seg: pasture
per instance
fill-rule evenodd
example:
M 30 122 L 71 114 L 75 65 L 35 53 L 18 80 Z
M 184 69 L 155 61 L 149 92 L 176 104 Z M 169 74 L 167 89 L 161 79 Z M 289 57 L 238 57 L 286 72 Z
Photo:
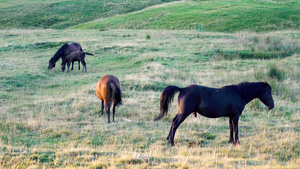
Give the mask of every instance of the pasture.
M 94 30 L 34 30 L 13 29 L 9 30 L 0 30 L 0 72 L 0 167 L 7 168 L 170 168 L 297 168 L 300 164 L 300 89 L 299 85 L 300 79 L 300 31 L 275 31 L 267 33 L 251 33 L 247 32 L 227 33 L 202 32 L 197 30 L 111 30 L 104 31 Z M 152 121 L 159 113 L 159 94 L 168 84 L 183 87 L 192 84 L 219 87 L 230 84 L 236 84 L 242 81 L 268 81 L 272 87 L 275 106 L 270 112 L 257 99 L 247 105 L 239 121 L 239 134 L 241 144 L 236 146 L 229 144 L 229 127 L 227 118 L 210 119 L 198 115 L 197 119 L 191 115 L 179 127 L 176 134 L 174 147 L 169 147 L 166 139 L 174 116 L 177 112 L 176 98 L 172 103 L 167 117 L 160 121 Z M 115 122 L 108 124 L 106 115 L 100 116 L 101 103 L 95 94 L 96 82 L 107 73 L 118 77 L 121 84 L 123 105 L 116 108 Z M 79 42 L 84 51 L 95 54 L 85 58 L 88 69 L 87 74 L 77 70 L 77 62 L 74 66 L 74 70 L 69 73 L 61 72 L 59 59 L 55 68 L 51 70 L 47 70 L 49 60 L 62 44 L 68 42 Z

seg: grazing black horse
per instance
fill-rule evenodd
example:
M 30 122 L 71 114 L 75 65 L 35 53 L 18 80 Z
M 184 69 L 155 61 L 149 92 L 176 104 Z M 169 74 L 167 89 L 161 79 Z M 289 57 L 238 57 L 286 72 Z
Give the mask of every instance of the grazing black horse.
M 63 61 L 65 57 L 69 54 L 73 52 L 79 51 L 83 51 L 80 45 L 81 44 L 75 43 L 71 43 L 67 44 L 67 43 L 63 45 L 55 54 L 49 61 L 48 69 L 50 69 L 54 68 L 57 61 L 58 61 L 61 57 Z M 70 70 L 73 70 L 74 60 L 72 63 L 72 69 Z M 79 60 L 78 63 L 79 64 L 80 64 Z
M 203 86 L 195 85 L 191 85 L 184 88 L 180 88 L 176 86 L 169 86 L 165 88 L 162 92 L 160 96 L 160 115 L 154 120 L 159 120 L 167 114 L 169 106 L 176 92 L 180 92 L 178 96 L 178 113 L 173 120 L 171 127 L 170 132 L 167 138 L 171 145 L 174 146 L 174 139 L 175 133 L 180 124 L 192 113 L 198 113 L 206 117 L 212 118 L 225 117 L 229 117 L 230 138 L 229 141 L 230 143 L 239 144 L 238 131 L 238 123 L 239 117 L 244 109 L 245 105 L 255 98 L 259 98 L 270 110 L 274 107 L 274 103 L 271 92 L 271 87 L 268 83 L 264 82 L 241 82 L 240 84 L 234 85 L 225 86 L 221 88 L 211 88 Z M 233 138 L 233 132 L 235 132 L 235 141 Z

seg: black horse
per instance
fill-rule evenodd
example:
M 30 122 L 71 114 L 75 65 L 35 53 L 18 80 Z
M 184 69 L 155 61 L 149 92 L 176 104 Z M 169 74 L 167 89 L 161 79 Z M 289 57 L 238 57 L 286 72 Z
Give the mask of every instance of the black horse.
M 211 88 L 203 86 L 195 85 L 191 85 L 184 88 L 180 88 L 176 86 L 169 86 L 165 88 L 162 92 L 160 96 L 160 115 L 154 120 L 159 120 L 167 114 L 170 102 L 171 102 L 176 92 L 180 92 L 178 96 L 178 113 L 173 120 L 171 127 L 170 132 L 167 138 L 171 145 L 174 146 L 174 139 L 175 133 L 180 124 L 192 113 L 198 113 L 206 117 L 212 118 L 225 117 L 229 117 L 230 138 L 229 141 L 230 143 L 239 144 L 238 131 L 238 123 L 239 117 L 244 109 L 245 105 L 255 98 L 259 98 L 270 110 L 274 107 L 274 103 L 271 92 L 271 87 L 268 83 L 264 82 L 242 82 L 236 85 L 225 86 L 221 88 Z M 233 132 L 235 132 L 235 139 L 233 139 Z
M 49 61 L 48 69 L 50 69 L 54 68 L 57 61 L 58 61 L 61 57 L 63 61 L 67 55 L 73 52 L 82 51 L 83 51 L 80 45 L 81 44 L 75 43 L 71 43 L 67 44 L 67 43 L 63 45 L 55 54 Z M 73 70 L 74 60 L 72 63 L 72 69 L 70 70 Z M 78 63 L 79 64 L 80 64 L 79 60 Z M 88 54 L 90 54 L 89 52 Z

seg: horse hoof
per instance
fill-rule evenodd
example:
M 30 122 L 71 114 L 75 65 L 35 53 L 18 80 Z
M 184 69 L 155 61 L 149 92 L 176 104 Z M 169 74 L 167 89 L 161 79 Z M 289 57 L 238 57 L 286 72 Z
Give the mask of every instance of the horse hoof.
M 238 139 L 234 144 L 236 145 L 240 145 L 240 143 Z

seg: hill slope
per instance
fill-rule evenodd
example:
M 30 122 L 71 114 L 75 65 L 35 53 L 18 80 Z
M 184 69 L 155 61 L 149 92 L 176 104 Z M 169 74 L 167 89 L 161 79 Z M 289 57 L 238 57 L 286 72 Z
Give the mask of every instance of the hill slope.
M 123 14 L 135 11 L 140 10 L 146 7 L 166 2 L 175 1 L 173 0 L 128 0 L 124 1 L 120 0 L 84 0 L 86 1 L 76 0 L 71 1 L 63 0 L 51 0 L 47 1 L 39 0 L 24 1 L 20 0 L 15 0 L 11 1 L 0 1 L 0 29 L 15 28 L 21 29 L 24 28 L 45 28 L 64 29 L 70 27 L 68 26 L 76 25 L 101 18 L 109 17 L 118 14 Z
M 72 28 L 83 29 L 90 29 L 105 28 L 114 29 L 118 28 L 125 29 L 194 29 L 209 31 L 234 32 L 243 30 L 252 31 L 265 31 L 289 29 L 299 29 L 300 21 L 300 2 L 295 0 L 273 1 L 257 1 L 253 0 L 241 1 L 242 0 L 234 1 L 210 0 L 212 1 L 202 1 L 198 2 L 192 1 L 184 1 L 154 8 L 149 8 L 149 9 L 124 15 L 115 16 L 72 27 Z

